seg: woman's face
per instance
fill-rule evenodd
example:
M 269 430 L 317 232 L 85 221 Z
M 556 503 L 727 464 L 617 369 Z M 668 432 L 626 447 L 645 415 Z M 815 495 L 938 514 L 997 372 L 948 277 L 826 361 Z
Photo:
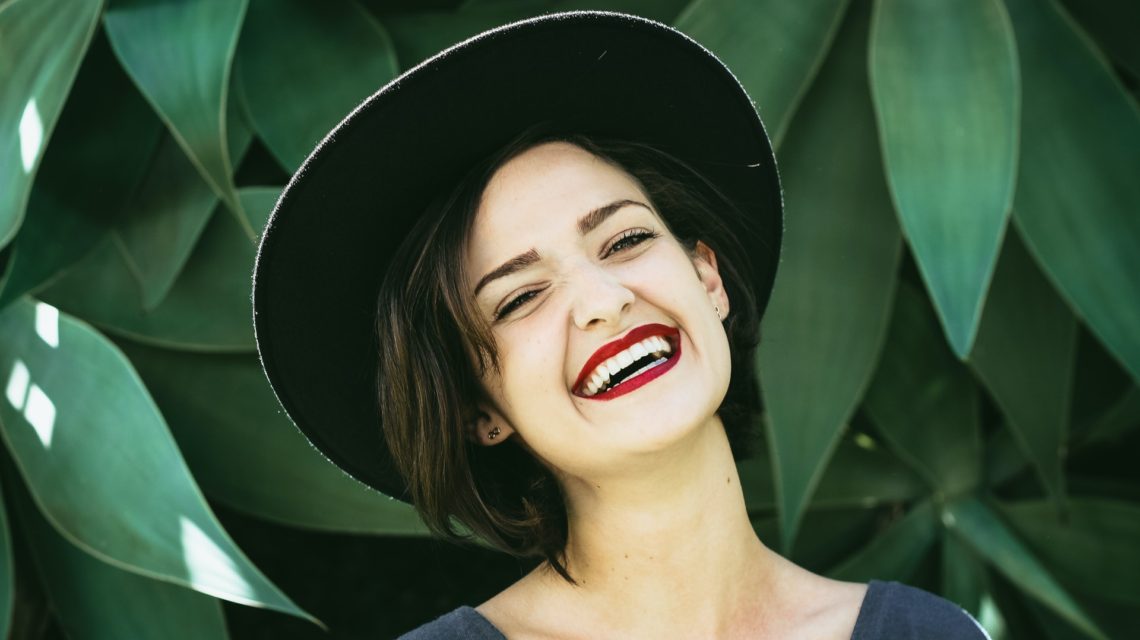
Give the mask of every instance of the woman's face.
M 500 372 L 489 370 L 482 381 L 494 406 L 484 408 L 490 419 L 479 427 L 484 436 L 495 425 L 501 428 L 496 443 L 514 436 L 561 475 L 592 480 L 635 468 L 638 461 L 651 461 L 652 454 L 681 446 L 708 423 L 725 396 L 731 371 L 727 337 L 714 306 L 727 315 L 728 304 L 712 252 L 700 242 L 691 256 L 669 232 L 634 179 L 624 171 L 570 143 L 554 142 L 533 147 L 509 161 L 494 174 L 482 197 L 468 245 L 466 265 L 479 310 L 491 325 L 499 356 Z

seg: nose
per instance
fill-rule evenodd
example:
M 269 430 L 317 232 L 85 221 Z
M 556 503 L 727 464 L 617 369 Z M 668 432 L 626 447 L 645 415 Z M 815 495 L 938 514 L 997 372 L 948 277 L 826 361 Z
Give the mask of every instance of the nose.
M 621 316 L 630 308 L 635 298 L 634 293 L 620 282 L 614 275 L 599 265 L 591 264 L 578 269 L 575 275 L 575 298 L 572 310 L 573 321 L 577 327 L 584 330 L 600 324 L 619 324 Z

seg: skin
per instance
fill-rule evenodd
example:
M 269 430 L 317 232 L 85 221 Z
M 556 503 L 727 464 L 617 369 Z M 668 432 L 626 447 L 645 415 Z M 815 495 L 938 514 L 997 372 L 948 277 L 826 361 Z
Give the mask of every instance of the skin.
M 752 529 L 724 427 L 716 412 L 726 392 L 731 372 L 729 346 L 721 321 L 731 308 L 712 251 L 701 242 L 690 253 L 671 235 L 632 176 L 572 144 L 557 142 L 536 146 L 506 163 L 493 177 L 483 195 L 468 246 L 465 266 L 475 281 L 513 257 L 534 250 L 540 260 L 516 273 L 489 282 L 476 296 L 479 309 L 491 323 L 501 362 L 501 375 L 490 374 L 482 381 L 490 399 L 476 428 L 480 443 L 497 447 L 510 440 L 528 450 L 553 471 L 565 494 L 569 520 L 566 566 L 579 585 L 569 585 L 545 564 L 476 609 L 510 638 L 849 638 L 867 586 L 828 580 L 805 571 L 765 547 Z M 579 396 L 571 389 L 583 365 L 599 347 L 646 323 L 660 323 L 680 330 L 681 358 L 673 369 L 631 393 L 604 402 Z M 586 235 L 579 234 L 578 221 L 596 207 L 631 200 Z M 499 318 L 503 306 L 518 298 L 526 302 Z

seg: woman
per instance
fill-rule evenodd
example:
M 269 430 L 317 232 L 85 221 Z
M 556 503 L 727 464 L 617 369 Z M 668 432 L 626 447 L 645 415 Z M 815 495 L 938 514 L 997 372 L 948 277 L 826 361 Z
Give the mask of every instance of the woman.
M 930 594 L 896 584 L 851 585 L 812 575 L 768 549 L 751 528 L 735 466 L 760 410 L 753 361 L 759 322 L 776 272 L 783 209 L 771 146 L 745 92 L 714 56 L 669 27 L 629 16 L 581 11 L 516 23 L 461 43 L 406 74 L 369 99 L 326 138 L 287 187 L 266 230 L 258 258 L 254 297 L 259 353 L 276 393 L 293 420 L 325 455 L 356 478 L 390 495 L 412 500 L 431 528 L 457 538 L 456 521 L 504 551 L 541 560 L 536 569 L 478 608 L 463 607 L 411 633 L 408 638 L 768 638 L 981 638 L 985 635 L 962 610 Z

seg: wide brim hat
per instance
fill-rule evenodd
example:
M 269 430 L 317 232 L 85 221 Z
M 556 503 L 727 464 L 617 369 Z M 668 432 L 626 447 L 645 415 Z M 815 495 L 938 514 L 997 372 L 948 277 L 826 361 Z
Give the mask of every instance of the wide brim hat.
M 253 280 L 254 325 L 261 363 L 286 414 L 320 452 L 355 479 L 386 494 L 406 499 L 406 486 L 392 463 L 383 435 L 377 396 L 378 353 L 375 323 L 378 290 L 391 256 L 432 199 L 451 190 L 472 167 L 534 125 L 561 132 L 622 138 L 655 145 L 697 169 L 748 217 L 748 227 L 736 230 L 753 260 L 752 284 L 762 314 L 775 277 L 783 224 L 780 186 L 771 145 L 753 104 L 733 74 L 708 50 L 675 29 L 644 18 L 607 12 L 582 11 L 547 15 L 493 29 L 451 47 L 396 78 L 358 106 L 317 146 L 284 189 L 262 235 Z

